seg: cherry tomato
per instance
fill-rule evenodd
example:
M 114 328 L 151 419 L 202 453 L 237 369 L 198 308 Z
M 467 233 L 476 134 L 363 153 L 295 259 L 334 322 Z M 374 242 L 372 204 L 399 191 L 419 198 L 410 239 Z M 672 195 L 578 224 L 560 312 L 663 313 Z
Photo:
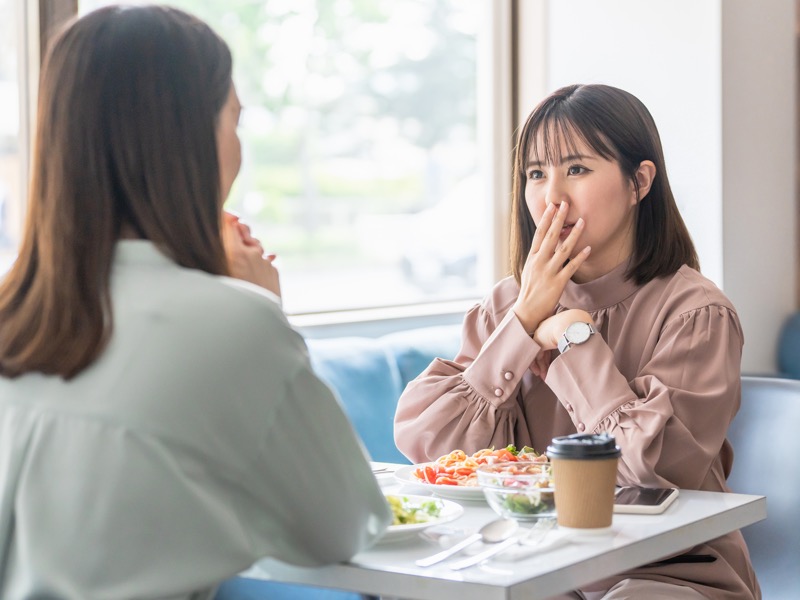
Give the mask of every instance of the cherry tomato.
M 425 466 L 424 470 L 425 474 L 425 480 L 429 483 L 433 484 L 436 483 L 437 473 L 435 469 L 431 466 Z

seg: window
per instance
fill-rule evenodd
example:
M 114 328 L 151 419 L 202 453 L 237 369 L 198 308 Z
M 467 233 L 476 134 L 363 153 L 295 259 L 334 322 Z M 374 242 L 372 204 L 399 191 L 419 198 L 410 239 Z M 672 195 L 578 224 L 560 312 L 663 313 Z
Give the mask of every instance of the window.
M 481 296 L 490 285 L 492 256 L 486 222 L 489 201 L 478 141 L 478 53 L 485 3 L 457 0 L 174 0 L 171 4 L 204 18 L 230 44 L 234 57 L 234 77 L 244 108 L 242 119 L 243 167 L 226 206 L 246 219 L 268 250 L 278 253 L 285 310 L 291 314 L 413 304 Z M 79 8 L 83 13 L 108 3 L 102 0 L 82 0 Z
M 16 11 L 18 3 L 13 0 L 0 0 L 0 272 L 5 272 L 12 263 L 16 255 L 20 234 L 23 188 L 22 184 L 23 176 L 22 158 L 24 155 L 21 142 L 20 95 L 21 79 L 17 61 L 21 58 L 18 49 L 21 44 L 18 27 L 21 17 Z

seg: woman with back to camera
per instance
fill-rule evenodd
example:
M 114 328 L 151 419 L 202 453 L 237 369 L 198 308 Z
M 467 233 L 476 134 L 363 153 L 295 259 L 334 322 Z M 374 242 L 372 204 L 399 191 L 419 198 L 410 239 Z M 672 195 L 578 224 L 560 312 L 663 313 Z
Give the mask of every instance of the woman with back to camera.
M 437 359 L 405 391 L 396 410 L 395 431 L 397 446 L 414 462 L 433 460 L 459 447 L 469 453 L 488 446 L 529 445 L 543 453 L 553 437 L 582 432 L 610 432 L 622 449 L 617 483 L 726 492 L 733 454 L 725 433 L 739 406 L 742 329 L 732 304 L 715 285 L 700 274 L 696 253 L 671 192 L 657 129 L 647 108 L 630 93 L 605 85 L 574 85 L 557 90 L 534 109 L 521 131 L 514 161 L 511 262 L 513 275 L 499 282 L 488 297 L 464 316 L 462 347 L 453 361 Z M 749 599 L 761 596 L 742 535 L 738 531 L 690 549 L 661 566 L 645 566 L 594 584 L 565 597 L 608 598 L 680 598 Z
M 390 520 L 390 512 L 352 428 L 329 389 L 313 375 L 302 338 L 290 328 L 280 308 L 278 274 L 256 239 L 234 218 L 223 219 L 222 205 L 241 164 L 236 129 L 240 108 L 231 77 L 231 55 L 225 43 L 202 22 L 180 11 L 163 7 L 109 8 L 94 11 L 69 26 L 53 42 L 42 75 L 29 207 L 20 256 L 0 286 L 0 595 L 5 600 L 32 598 L 105 599 L 213 597 L 217 583 L 267 556 L 304 566 L 344 561 L 379 538 Z

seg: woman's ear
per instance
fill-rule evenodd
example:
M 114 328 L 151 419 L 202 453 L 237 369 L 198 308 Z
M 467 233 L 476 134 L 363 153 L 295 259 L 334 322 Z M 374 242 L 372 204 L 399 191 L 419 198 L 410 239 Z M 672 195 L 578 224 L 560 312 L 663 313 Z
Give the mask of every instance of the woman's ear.
M 646 160 L 641 162 L 634 175 L 635 178 L 638 185 L 638 198 L 635 198 L 636 204 L 649 193 L 651 186 L 656 175 L 656 168 L 653 162 L 649 160 Z

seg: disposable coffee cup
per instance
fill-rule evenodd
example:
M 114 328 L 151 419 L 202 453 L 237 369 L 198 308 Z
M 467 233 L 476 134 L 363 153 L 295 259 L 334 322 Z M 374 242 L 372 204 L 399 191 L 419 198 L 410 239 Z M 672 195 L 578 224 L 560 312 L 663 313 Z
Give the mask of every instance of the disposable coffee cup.
M 614 437 L 608 434 L 574 434 L 553 439 L 546 453 L 552 463 L 555 492 L 554 491 L 557 520 L 560 527 L 579 529 L 588 532 L 603 532 L 611 526 L 613 514 L 614 496 L 618 462 L 621 452 L 615 441 Z

